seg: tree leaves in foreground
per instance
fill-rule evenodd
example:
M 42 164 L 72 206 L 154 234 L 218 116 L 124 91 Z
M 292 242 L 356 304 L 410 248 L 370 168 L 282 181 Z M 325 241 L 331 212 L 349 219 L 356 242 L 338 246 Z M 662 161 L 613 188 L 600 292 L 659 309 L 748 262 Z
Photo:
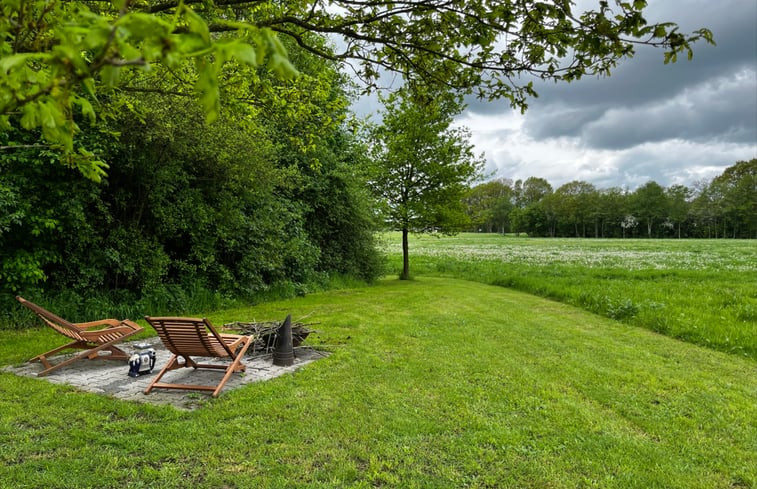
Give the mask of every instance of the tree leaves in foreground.
M 131 1 L 0 0 L 0 126 L 4 130 L 14 127 L 41 134 L 43 143 L 9 142 L 3 150 L 15 150 L 24 145 L 47 144 L 63 155 L 62 160 L 96 181 L 104 175 L 107 164 L 77 137 L 83 119 L 92 122 L 114 108 L 102 102 L 103 95 L 128 85 L 130 72 L 154 73 L 156 83 L 171 78 L 178 82 L 177 92 L 198 97 L 209 121 L 218 117 L 221 94 L 219 75 L 230 66 L 266 67 L 285 79 L 296 74 L 281 40 L 286 40 L 321 58 L 344 63 L 371 89 L 384 71 L 395 72 L 412 82 L 492 99 L 507 98 L 513 106 L 525 110 L 528 97 L 535 96 L 532 77 L 561 81 L 575 81 L 586 75 L 609 74 L 620 60 L 632 56 L 637 45 L 663 47 L 665 62 L 675 61 L 680 53 L 692 57 L 692 44 L 701 39 L 712 43 L 712 34 L 707 28 L 683 35 L 673 22 L 649 24 L 644 16 L 647 1 L 600 1 L 595 10 L 580 12 L 570 0 L 547 2 L 532 0 L 449 0 L 378 2 L 371 0 L 296 0 L 284 2 L 239 0 Z M 183 77 L 186 65 L 195 68 L 193 76 Z M 327 37 L 335 41 L 331 45 L 322 41 Z

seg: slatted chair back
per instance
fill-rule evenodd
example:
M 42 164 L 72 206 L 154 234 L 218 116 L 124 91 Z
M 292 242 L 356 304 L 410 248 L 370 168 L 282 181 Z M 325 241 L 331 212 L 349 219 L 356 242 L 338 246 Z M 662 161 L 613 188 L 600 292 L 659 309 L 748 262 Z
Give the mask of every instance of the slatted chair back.
M 244 372 L 246 367 L 242 361 L 247 350 L 253 342 L 253 336 L 225 334 L 221 335 L 207 319 L 174 317 L 153 317 L 145 316 L 145 320 L 155 329 L 164 345 L 172 354 L 170 359 L 144 391 L 147 395 L 154 389 L 170 389 L 211 391 L 213 397 L 217 397 L 234 372 Z M 224 370 L 223 378 L 216 384 L 206 385 L 166 382 L 161 381 L 165 374 L 171 371 L 184 368 Z M 215 357 L 222 360 L 203 364 L 199 363 L 191 357 Z M 184 361 L 179 361 L 180 356 Z
M 82 330 L 72 323 L 37 305 L 17 295 L 16 298 L 21 304 L 29 309 L 49 326 L 61 334 L 74 340 L 85 342 L 92 342 L 81 335 Z
M 193 356 L 210 357 L 234 357 L 233 353 L 222 339 L 211 323 L 207 319 L 175 317 L 144 317 L 153 326 L 167 349 L 176 355 L 187 357 Z

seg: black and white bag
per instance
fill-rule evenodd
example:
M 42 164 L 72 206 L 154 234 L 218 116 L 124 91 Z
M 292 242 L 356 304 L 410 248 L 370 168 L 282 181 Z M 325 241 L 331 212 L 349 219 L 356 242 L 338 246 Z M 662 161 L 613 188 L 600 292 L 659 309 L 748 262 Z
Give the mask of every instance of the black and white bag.
M 145 375 L 151 373 L 155 365 L 156 359 L 156 351 L 152 348 L 147 348 L 133 354 L 129 359 L 129 367 L 130 367 L 128 375 L 131 377 L 137 377 L 140 375 Z

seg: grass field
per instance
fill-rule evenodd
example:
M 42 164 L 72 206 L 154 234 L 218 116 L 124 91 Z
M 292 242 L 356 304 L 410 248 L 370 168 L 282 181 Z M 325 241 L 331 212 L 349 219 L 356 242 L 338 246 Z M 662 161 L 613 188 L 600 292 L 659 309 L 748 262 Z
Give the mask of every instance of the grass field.
M 757 360 L 757 241 L 753 240 L 540 239 L 508 237 L 490 234 L 462 234 L 451 238 L 425 235 L 412 237 L 410 244 L 411 274 L 455 277 L 514 288 L 575 305 L 604 316 L 647 328 L 672 337 Z M 401 266 L 400 238 L 398 234 L 385 235 L 392 267 L 398 272 Z
M 509 289 L 447 278 L 419 277 L 414 281 L 385 280 L 374 286 L 315 294 L 302 298 L 209 314 L 214 323 L 281 318 L 287 313 L 319 323 L 311 342 L 333 353 L 291 375 L 225 393 L 193 412 L 120 401 L 33 379 L 0 373 L 0 488 L 295 488 L 299 487 L 504 488 L 757 488 L 757 373 L 754 360 L 699 347 L 548 300 Z M 0 347 L 2 363 L 18 363 L 61 340 L 51 333 L 38 329 L 8 332 Z

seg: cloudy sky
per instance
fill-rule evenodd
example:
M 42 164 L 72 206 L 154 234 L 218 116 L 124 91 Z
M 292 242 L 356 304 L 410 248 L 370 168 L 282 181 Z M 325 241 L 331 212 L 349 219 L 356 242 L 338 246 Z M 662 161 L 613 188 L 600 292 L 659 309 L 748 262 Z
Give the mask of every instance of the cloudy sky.
M 617 67 L 610 78 L 588 78 L 569 84 L 545 83 L 537 87 L 539 98 L 531 100 L 526 115 L 510 109 L 506 102 L 483 102 L 470 99 L 468 109 L 458 120 L 471 129 L 476 150 L 485 154 L 488 174 L 494 177 L 524 179 L 533 176 L 545 178 L 556 188 L 572 180 L 584 180 L 602 188 L 621 186 L 633 189 L 651 180 L 665 186 L 678 183 L 690 186 L 697 181 L 709 180 L 737 161 L 757 158 L 757 1 L 751 0 L 650 0 L 646 17 L 649 22 L 675 21 L 685 33 L 705 26 L 713 31 L 717 47 L 697 42 L 693 61 L 680 57 L 678 63 L 663 65 L 663 50 L 639 46 L 636 56 Z M 359 100 L 354 107 L 358 114 L 365 115 L 378 108 L 374 98 Z

